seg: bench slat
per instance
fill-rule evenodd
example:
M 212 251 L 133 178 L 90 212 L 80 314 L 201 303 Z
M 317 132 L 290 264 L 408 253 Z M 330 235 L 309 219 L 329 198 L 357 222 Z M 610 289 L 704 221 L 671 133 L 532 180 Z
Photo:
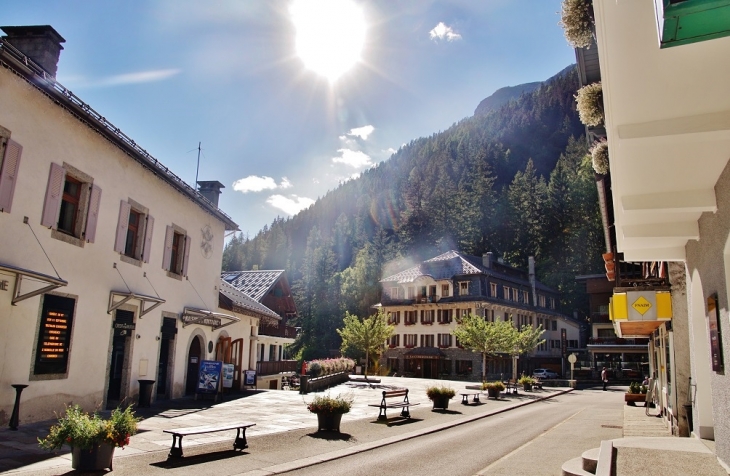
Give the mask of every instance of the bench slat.
M 252 422 L 239 422 L 222 425 L 214 425 L 180 428 L 163 430 L 164 433 L 180 435 L 187 435 L 208 433 L 242 428 L 246 428 L 256 425 Z

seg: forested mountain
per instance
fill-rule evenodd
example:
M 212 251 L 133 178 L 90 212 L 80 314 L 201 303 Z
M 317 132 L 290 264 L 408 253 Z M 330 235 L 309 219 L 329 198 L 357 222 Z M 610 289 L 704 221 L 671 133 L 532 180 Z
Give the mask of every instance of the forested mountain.
M 533 91 L 539 87 L 543 82 L 532 82 L 515 86 L 511 86 L 500 88 L 491 95 L 480 102 L 474 113 L 475 116 L 484 115 L 498 109 L 512 100 L 519 98 L 522 94 Z
M 570 67 L 493 111 L 465 118 L 445 131 L 414 140 L 399 149 L 391 158 L 329 192 L 309 208 L 288 219 L 278 218 L 254 237 L 235 236 L 224 249 L 224 270 L 267 269 L 286 269 L 295 294 L 303 333 L 296 346 L 306 358 L 324 356 L 341 345 L 335 329 L 340 326 L 346 310 L 364 317 L 380 299 L 380 277 L 452 248 L 477 256 L 491 250 L 515 266 L 526 268 L 528 256 L 535 256 L 538 279 L 562 291 L 561 311 L 570 314 L 586 307 L 574 276 L 601 271 L 602 233 L 594 177 L 573 99 L 578 86 L 576 67 Z

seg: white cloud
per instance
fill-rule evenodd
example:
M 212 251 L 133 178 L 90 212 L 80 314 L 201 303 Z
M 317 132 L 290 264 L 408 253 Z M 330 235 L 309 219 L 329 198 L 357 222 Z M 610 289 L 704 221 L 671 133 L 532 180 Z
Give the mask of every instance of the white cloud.
M 61 77 L 65 83 L 78 88 L 85 88 L 108 87 L 132 84 L 138 84 L 162 81 L 168 79 L 181 73 L 181 69 L 163 69 L 159 70 L 152 70 L 121 74 L 98 79 L 90 79 L 80 75 L 64 76 Z
M 367 140 L 370 134 L 374 131 L 374 127 L 371 125 L 367 125 L 365 126 L 351 129 L 347 135 L 351 136 L 355 136 L 359 137 L 364 140 Z
M 315 202 L 314 200 L 306 197 L 300 197 L 296 195 L 291 195 L 288 197 L 281 195 L 272 195 L 265 201 L 270 205 L 290 215 L 295 215 L 299 212 L 307 208 Z
M 396 153 L 397 151 L 397 150 L 391 147 L 392 148 L 384 149 L 383 151 L 388 157 Z
M 290 188 L 293 186 L 289 180 L 285 177 L 283 177 L 281 183 L 277 185 L 273 178 L 266 176 L 253 176 L 253 175 L 235 181 L 232 186 L 234 190 L 244 193 L 253 192 L 259 192 L 265 190 L 273 190 L 279 188 L 283 189 Z
M 339 149 L 338 152 L 342 155 L 339 157 L 333 157 L 331 162 L 338 163 L 342 163 L 355 168 L 368 167 L 373 165 L 371 158 L 365 152 L 348 149 Z
M 446 26 L 443 22 L 439 22 L 429 33 L 431 39 L 436 40 L 445 40 L 449 42 L 462 39 L 461 35 L 453 30 L 452 27 Z

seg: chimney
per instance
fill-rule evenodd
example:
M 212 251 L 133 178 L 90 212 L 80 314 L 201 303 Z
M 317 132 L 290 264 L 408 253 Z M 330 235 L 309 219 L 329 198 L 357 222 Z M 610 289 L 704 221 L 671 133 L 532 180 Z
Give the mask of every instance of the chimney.
M 533 302 L 533 306 L 537 305 L 536 283 L 535 272 L 535 261 L 534 256 L 528 256 L 528 266 L 529 280 L 532 290 Z
M 488 269 L 492 267 L 492 265 L 494 257 L 493 252 L 488 252 L 484 254 L 483 255 L 483 266 Z
M 217 181 L 198 181 L 197 183 L 199 187 L 198 191 L 208 200 L 214 204 L 217 208 L 219 201 L 219 196 L 221 193 L 221 189 L 226 187 L 223 184 Z
M 56 30 L 49 25 L 38 25 L 34 26 L 4 26 L 0 27 L 7 35 L 2 38 L 41 67 L 46 72 L 53 77 L 56 78 L 57 67 L 60 53 L 63 48 L 60 44 L 66 41 Z

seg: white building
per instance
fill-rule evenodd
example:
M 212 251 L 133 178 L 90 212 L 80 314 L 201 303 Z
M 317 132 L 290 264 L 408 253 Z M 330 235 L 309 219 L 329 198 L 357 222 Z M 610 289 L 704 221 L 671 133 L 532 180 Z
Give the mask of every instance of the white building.
M 216 206 L 221 183 L 201 181 L 201 195 L 53 78 L 63 39 L 51 26 L 2 28 L 8 35 L 0 43 L 0 322 L 0 424 L 11 414 L 15 395 L 11 384 L 28 384 L 22 395 L 20 421 L 27 422 L 50 418 L 70 401 L 89 409 L 136 401 L 140 380 L 154 380 L 156 398 L 176 398 L 194 392 L 200 361 L 225 355 L 223 341 L 243 339 L 238 370 L 251 369 L 251 343 L 259 316 L 275 314 L 268 310 L 239 306 L 233 314 L 217 308 L 222 288 L 220 274 L 225 233 L 237 229 L 237 225 Z

